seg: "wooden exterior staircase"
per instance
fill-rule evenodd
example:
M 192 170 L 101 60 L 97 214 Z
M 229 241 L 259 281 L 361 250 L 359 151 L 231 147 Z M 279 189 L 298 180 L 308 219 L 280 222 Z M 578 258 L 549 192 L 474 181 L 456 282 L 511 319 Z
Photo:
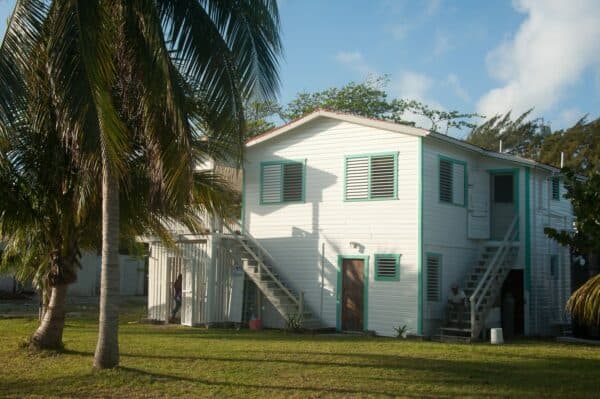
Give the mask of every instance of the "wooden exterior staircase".
M 478 339 L 491 309 L 500 297 L 502 286 L 508 274 L 513 267 L 518 255 L 519 247 L 514 245 L 518 232 L 518 220 L 516 216 L 507 231 L 502 242 L 498 245 L 489 243 L 484 247 L 476 264 L 468 274 L 462 286 L 468 301 L 468 305 L 463 314 L 463 320 L 458 320 L 456 313 L 451 313 L 448 318 L 448 324 L 440 328 L 440 340 L 444 342 L 470 342 Z
M 260 243 L 248 233 L 241 233 L 239 226 L 224 226 L 225 230 L 236 239 L 241 249 L 241 259 L 245 274 L 249 277 L 264 296 L 280 314 L 286 322 L 298 321 L 303 329 L 312 330 L 322 329 L 323 325 L 319 319 L 313 316 L 312 312 L 305 307 L 304 292 L 295 290 L 283 278 L 277 271 L 274 259 Z

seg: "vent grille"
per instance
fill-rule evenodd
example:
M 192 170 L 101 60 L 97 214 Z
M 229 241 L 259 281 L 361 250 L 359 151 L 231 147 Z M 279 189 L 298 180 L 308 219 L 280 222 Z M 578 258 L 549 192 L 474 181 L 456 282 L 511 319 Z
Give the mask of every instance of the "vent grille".
M 438 255 L 427 255 L 426 265 L 427 277 L 426 290 L 427 288 L 427 300 L 433 302 L 439 302 L 441 299 L 441 257 Z
M 400 255 L 375 255 L 376 280 L 399 280 L 399 263 Z

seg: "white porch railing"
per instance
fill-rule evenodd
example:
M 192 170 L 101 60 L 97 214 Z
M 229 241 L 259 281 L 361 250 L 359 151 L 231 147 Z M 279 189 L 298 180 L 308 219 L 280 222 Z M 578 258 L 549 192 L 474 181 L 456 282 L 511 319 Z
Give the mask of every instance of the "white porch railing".
M 497 289 L 497 285 L 504 282 L 499 280 L 500 269 L 505 266 L 505 262 L 508 255 L 512 248 L 512 243 L 515 239 L 518 231 L 517 227 L 519 218 L 515 216 L 500 245 L 490 261 L 486 266 L 486 270 L 482 276 L 469 299 L 470 300 L 471 338 L 477 338 L 485 322 L 486 311 L 491 307 L 491 296 L 492 290 Z M 488 301 L 485 305 L 483 301 L 487 297 Z

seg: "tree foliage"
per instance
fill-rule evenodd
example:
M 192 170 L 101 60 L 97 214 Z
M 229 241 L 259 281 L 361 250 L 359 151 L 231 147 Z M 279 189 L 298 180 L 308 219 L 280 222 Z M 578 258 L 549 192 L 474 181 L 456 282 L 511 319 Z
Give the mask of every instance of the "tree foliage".
M 348 113 L 360 116 L 409 125 L 415 125 L 412 119 L 418 118 L 428 122 L 421 127 L 436 131 L 442 129 L 446 133 L 451 129 L 475 128 L 473 120 L 479 116 L 474 113 L 465 113 L 435 109 L 428 105 L 412 99 L 390 99 L 386 91 L 390 79 L 386 76 L 378 77 L 369 77 L 365 82 L 351 82 L 341 87 L 333 87 L 322 91 L 298 93 L 294 99 L 284 106 L 279 106 L 271 102 L 249 104 L 246 108 L 246 113 L 248 121 L 248 136 L 250 137 L 275 127 L 274 119 L 280 119 L 285 122 L 295 119 L 319 109 Z

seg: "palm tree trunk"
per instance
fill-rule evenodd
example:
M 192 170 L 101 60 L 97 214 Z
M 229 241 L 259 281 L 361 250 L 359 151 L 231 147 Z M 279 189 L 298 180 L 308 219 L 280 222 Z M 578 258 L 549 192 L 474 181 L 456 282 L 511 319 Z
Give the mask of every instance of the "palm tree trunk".
M 118 318 L 120 283 L 119 258 L 118 250 L 119 238 L 119 181 L 106 157 L 105 151 L 103 151 L 102 211 L 102 254 L 99 323 L 99 335 L 93 363 L 94 367 L 98 369 L 112 368 L 118 366 L 119 362 L 118 333 Z
M 62 338 L 65 320 L 65 309 L 67 294 L 67 284 L 52 287 L 51 288 L 50 300 L 47 308 L 44 314 L 40 325 L 30 339 L 30 347 L 37 349 L 62 349 Z

